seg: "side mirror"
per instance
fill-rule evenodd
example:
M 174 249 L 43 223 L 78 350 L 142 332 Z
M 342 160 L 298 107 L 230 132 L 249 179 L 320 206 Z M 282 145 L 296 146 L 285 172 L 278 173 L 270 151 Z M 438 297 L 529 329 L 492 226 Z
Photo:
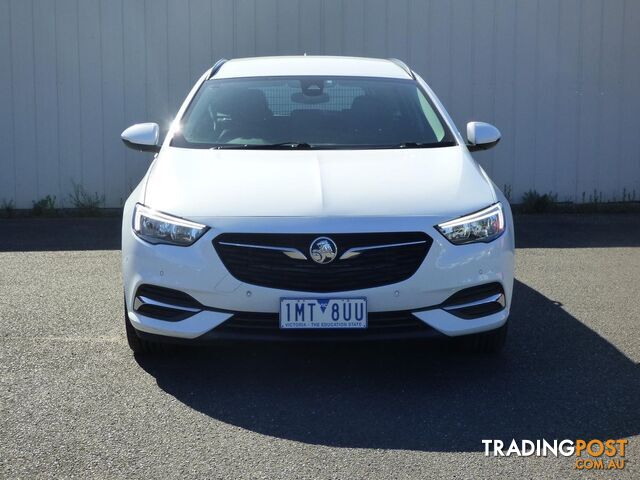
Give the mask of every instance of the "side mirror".
M 159 137 L 159 126 L 155 123 L 142 123 L 131 126 L 121 133 L 121 138 L 125 145 L 129 148 L 140 151 L 160 152 Z
M 467 146 L 470 151 L 486 150 L 495 146 L 501 140 L 501 133 L 497 128 L 490 124 L 482 122 L 469 122 L 467 125 Z

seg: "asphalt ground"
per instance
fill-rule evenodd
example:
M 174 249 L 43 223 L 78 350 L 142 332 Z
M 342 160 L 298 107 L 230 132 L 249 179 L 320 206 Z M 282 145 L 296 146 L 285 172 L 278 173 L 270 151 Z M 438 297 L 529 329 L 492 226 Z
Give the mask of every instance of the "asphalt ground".
M 640 214 L 523 216 L 517 217 L 517 275 L 507 348 L 496 358 L 451 353 L 436 342 L 344 345 L 239 344 L 176 352 L 157 358 L 134 358 L 126 344 L 123 327 L 118 218 L 88 219 L 0 219 L 0 478 L 367 478 L 640 478 L 640 441 Z M 484 457 L 482 440 L 593 439 L 629 438 L 623 472 L 576 471 L 574 457 Z

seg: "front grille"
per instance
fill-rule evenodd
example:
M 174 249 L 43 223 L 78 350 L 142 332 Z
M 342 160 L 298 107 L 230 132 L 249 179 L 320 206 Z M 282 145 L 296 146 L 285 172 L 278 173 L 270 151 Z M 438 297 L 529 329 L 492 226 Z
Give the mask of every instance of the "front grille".
M 434 336 L 438 334 L 433 329 L 418 319 L 409 312 L 399 311 L 395 312 L 376 312 L 368 314 L 368 325 L 366 329 L 325 329 L 283 330 L 279 328 L 279 314 L 240 312 L 211 331 L 212 336 L 230 336 L 244 338 L 302 339 L 314 339 L 337 338 L 347 339 L 368 338 L 387 338 L 411 336 Z
M 294 291 L 331 292 L 355 290 L 382 286 L 406 280 L 414 274 L 423 262 L 432 243 L 432 239 L 423 232 L 400 232 L 394 233 L 320 234 L 274 234 L 224 233 L 215 238 L 213 244 L 224 265 L 235 278 L 243 282 L 260 286 Z M 310 257 L 309 251 L 311 243 L 320 236 L 330 237 L 337 245 L 337 256 L 331 263 L 321 264 L 314 262 Z M 405 245 L 359 251 L 359 255 L 346 259 L 339 259 L 348 249 L 395 244 L 410 243 Z M 276 248 L 296 250 L 304 255 L 306 259 L 291 258 Z M 270 248 L 247 248 L 248 244 Z

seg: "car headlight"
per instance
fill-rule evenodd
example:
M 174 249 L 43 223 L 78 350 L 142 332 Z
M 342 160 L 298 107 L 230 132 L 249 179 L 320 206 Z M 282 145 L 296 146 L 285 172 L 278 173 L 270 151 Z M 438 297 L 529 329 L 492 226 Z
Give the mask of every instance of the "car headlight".
M 437 225 L 436 229 L 452 243 L 458 245 L 479 242 L 489 242 L 500 236 L 505 231 L 505 224 L 503 211 L 500 202 L 480 211 Z
M 148 242 L 155 244 L 167 244 L 181 246 L 187 246 L 191 245 L 207 231 L 208 227 L 200 224 L 149 209 L 141 204 L 136 204 L 133 217 L 133 230 L 139 237 Z

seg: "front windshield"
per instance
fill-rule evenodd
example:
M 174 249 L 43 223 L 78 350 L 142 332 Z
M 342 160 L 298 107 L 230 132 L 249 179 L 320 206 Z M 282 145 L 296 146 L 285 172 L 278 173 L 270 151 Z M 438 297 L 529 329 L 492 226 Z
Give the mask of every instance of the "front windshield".
M 435 147 L 456 145 L 453 136 L 430 101 L 413 80 L 360 77 L 337 77 L 298 76 L 288 77 L 225 79 L 212 79 L 205 82 L 185 113 L 179 130 L 172 139 L 172 146 L 187 148 L 353 148 L 404 148 Z

